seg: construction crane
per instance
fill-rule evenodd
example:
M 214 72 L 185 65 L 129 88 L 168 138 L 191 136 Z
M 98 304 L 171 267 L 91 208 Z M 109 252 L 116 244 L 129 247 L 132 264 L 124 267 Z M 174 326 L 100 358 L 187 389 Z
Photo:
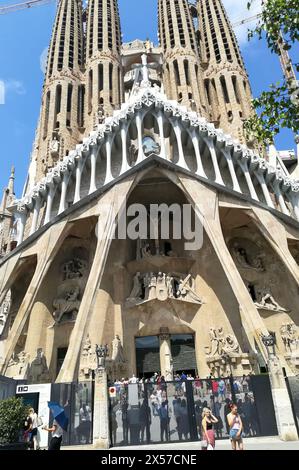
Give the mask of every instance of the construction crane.
M 0 15 L 21 10 L 38 6 L 51 3 L 57 1 L 55 0 L 31 0 L 25 2 L 12 4 L 12 5 L 1 6 L 0 9 Z

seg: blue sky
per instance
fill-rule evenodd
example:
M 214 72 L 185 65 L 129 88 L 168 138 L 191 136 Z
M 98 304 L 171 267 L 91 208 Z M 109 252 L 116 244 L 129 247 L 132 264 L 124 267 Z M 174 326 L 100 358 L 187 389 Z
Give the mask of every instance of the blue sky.
M 43 74 L 41 68 L 41 56 L 48 46 L 55 14 L 55 3 L 38 7 L 23 11 L 0 15 L 0 80 L 4 82 L 6 87 L 5 104 L 0 104 L 0 191 L 6 185 L 11 166 L 16 165 L 16 194 L 20 196 L 24 184 L 36 126 L 39 114 L 43 81 Z M 264 41 L 253 41 L 248 44 L 246 40 L 246 28 L 243 27 L 236 31 L 239 37 L 242 51 L 253 90 L 255 96 L 270 84 L 281 78 L 281 71 L 278 58 L 270 53 Z M 119 0 L 123 37 L 124 42 L 137 38 L 149 38 L 157 43 L 157 0 Z M 247 0 L 223 0 L 232 20 L 239 20 L 248 14 L 246 10 Z M 277 140 L 278 149 L 295 148 L 291 132 L 283 131 Z M 0 0 L 0 5 L 19 3 L 25 0 Z M 258 11 L 260 0 L 256 0 L 256 11 Z

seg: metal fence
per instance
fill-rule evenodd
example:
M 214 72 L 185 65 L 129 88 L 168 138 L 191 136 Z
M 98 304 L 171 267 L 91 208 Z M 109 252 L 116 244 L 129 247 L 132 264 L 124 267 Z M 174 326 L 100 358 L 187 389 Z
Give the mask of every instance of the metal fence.
M 201 439 L 201 425 L 203 408 L 209 407 L 217 418 L 218 422 L 215 426 L 216 439 L 228 438 L 229 428 L 226 417 L 230 410 L 229 406 L 232 402 L 236 403 L 243 421 L 245 437 L 250 437 L 266 435 L 277 435 L 277 428 L 269 380 L 268 376 L 258 376 L 244 377 L 234 378 L 196 380 L 181 382 L 168 382 L 160 385 L 150 383 L 142 384 L 116 385 L 116 395 L 110 398 L 110 425 L 112 446 L 139 445 L 149 443 L 195 441 Z
M 93 419 L 93 403 L 94 389 L 93 382 L 79 382 L 81 383 L 57 384 L 52 384 L 51 393 L 51 400 L 58 403 L 63 406 L 69 419 L 68 431 L 64 435 L 62 445 L 83 445 L 92 443 Z
M 299 435 L 299 376 L 294 376 L 292 377 L 287 377 L 286 380 L 287 385 L 291 401 L 294 417 L 298 433 Z

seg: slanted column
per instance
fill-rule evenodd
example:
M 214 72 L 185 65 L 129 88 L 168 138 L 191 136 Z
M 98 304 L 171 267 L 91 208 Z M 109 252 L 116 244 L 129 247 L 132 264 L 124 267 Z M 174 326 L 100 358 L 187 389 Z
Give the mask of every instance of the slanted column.
M 91 166 L 90 181 L 89 194 L 90 194 L 97 190 L 96 181 L 96 169 L 98 153 L 99 148 L 95 145 L 94 144 L 91 148 L 90 160 Z
M 44 225 L 45 225 L 50 222 L 51 218 L 51 214 L 52 210 L 53 202 L 56 190 L 56 187 L 54 183 L 50 183 L 47 196 L 46 208 L 46 212 L 44 221 Z
M 171 350 L 170 336 L 168 332 L 167 332 L 160 334 L 159 338 L 160 346 L 160 355 L 161 373 L 165 378 L 166 381 L 172 381 L 174 380 L 173 373 L 173 364 Z
M 256 192 L 248 167 L 248 162 L 246 161 L 240 161 L 239 164 L 244 174 L 246 181 L 250 194 L 251 198 L 257 201 L 259 201 L 259 199 Z
M 121 131 L 122 151 L 122 164 L 120 174 L 122 174 L 126 172 L 129 168 L 127 156 L 127 139 L 128 125 L 124 123 L 122 123 L 121 126 Z
M 66 209 L 66 198 L 67 190 L 69 179 L 69 173 L 67 169 L 65 169 L 63 173 L 63 178 L 61 184 L 61 195 L 59 208 L 58 213 L 58 215 L 65 211 Z
M 230 152 L 226 149 L 223 150 L 223 155 L 225 156 L 228 166 L 231 178 L 232 178 L 233 186 L 233 190 L 238 192 L 242 193 L 237 177 L 234 165 Z
M 290 213 L 287 207 L 283 196 L 281 192 L 280 187 L 279 181 L 275 180 L 272 184 L 272 186 L 276 196 L 281 210 L 284 214 L 289 216 L 290 214 Z
M 74 203 L 77 203 L 81 198 L 80 191 L 81 193 L 81 185 L 82 175 L 83 171 L 84 161 L 82 157 L 79 157 L 77 160 L 77 164 L 76 168 L 75 177 L 76 182 L 75 187 Z
M 173 129 L 175 133 L 177 142 L 179 157 L 179 161 L 178 159 L 177 165 L 185 169 L 189 169 L 188 168 L 185 161 L 184 153 L 182 144 L 181 133 L 181 128 L 179 123 L 176 119 L 175 121 L 172 121 Z
M 191 137 L 195 153 L 196 156 L 197 166 L 196 174 L 204 178 L 208 179 L 203 167 L 201 155 L 200 151 L 199 142 L 198 136 L 194 128 L 191 132 Z
M 214 169 L 215 173 L 215 182 L 220 185 L 225 186 L 224 182 L 222 178 L 219 166 L 216 152 L 214 143 L 212 139 L 210 138 L 204 138 L 204 140 L 208 147 L 211 156 Z
M 142 121 L 143 121 L 142 115 L 140 111 L 139 110 L 136 116 L 136 124 L 138 136 L 138 157 L 135 165 L 139 164 L 140 162 L 144 160 L 143 145 L 142 125 Z
M 275 208 L 271 198 L 270 193 L 265 180 L 263 173 L 261 173 L 257 170 L 255 173 L 256 176 L 261 186 L 266 202 L 269 207 L 274 208 Z
M 35 203 L 34 205 L 32 221 L 31 225 L 30 234 L 31 235 L 35 232 L 37 228 L 39 215 L 41 206 L 41 197 L 39 196 L 35 199 Z
M 109 182 L 113 180 L 113 177 L 111 171 L 111 159 L 112 151 L 111 136 L 107 137 L 106 146 L 106 175 L 104 185 L 108 184 Z
M 295 217 L 299 222 L 299 194 L 297 193 L 290 193 L 289 199 L 292 205 L 294 212 Z
M 159 110 L 157 117 L 158 125 L 159 129 L 160 141 L 160 157 L 166 160 L 165 138 L 164 140 L 164 118 L 163 114 L 161 110 Z
M 17 245 L 21 244 L 24 238 L 24 235 L 27 218 L 27 210 L 25 204 L 23 205 L 18 207 L 16 215 L 17 223 Z

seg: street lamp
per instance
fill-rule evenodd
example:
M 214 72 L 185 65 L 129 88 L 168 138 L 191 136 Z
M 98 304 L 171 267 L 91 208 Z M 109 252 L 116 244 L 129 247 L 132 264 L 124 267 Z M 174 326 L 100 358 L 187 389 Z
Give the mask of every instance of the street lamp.
M 261 338 L 263 343 L 266 348 L 269 359 L 270 358 L 274 356 L 275 358 L 276 354 L 275 348 L 276 342 L 276 337 L 275 333 L 271 333 L 271 331 L 269 335 L 262 335 Z
M 96 353 L 97 361 L 97 369 L 104 369 L 107 356 L 109 355 L 109 349 L 107 343 L 105 346 L 96 344 L 95 353 Z

